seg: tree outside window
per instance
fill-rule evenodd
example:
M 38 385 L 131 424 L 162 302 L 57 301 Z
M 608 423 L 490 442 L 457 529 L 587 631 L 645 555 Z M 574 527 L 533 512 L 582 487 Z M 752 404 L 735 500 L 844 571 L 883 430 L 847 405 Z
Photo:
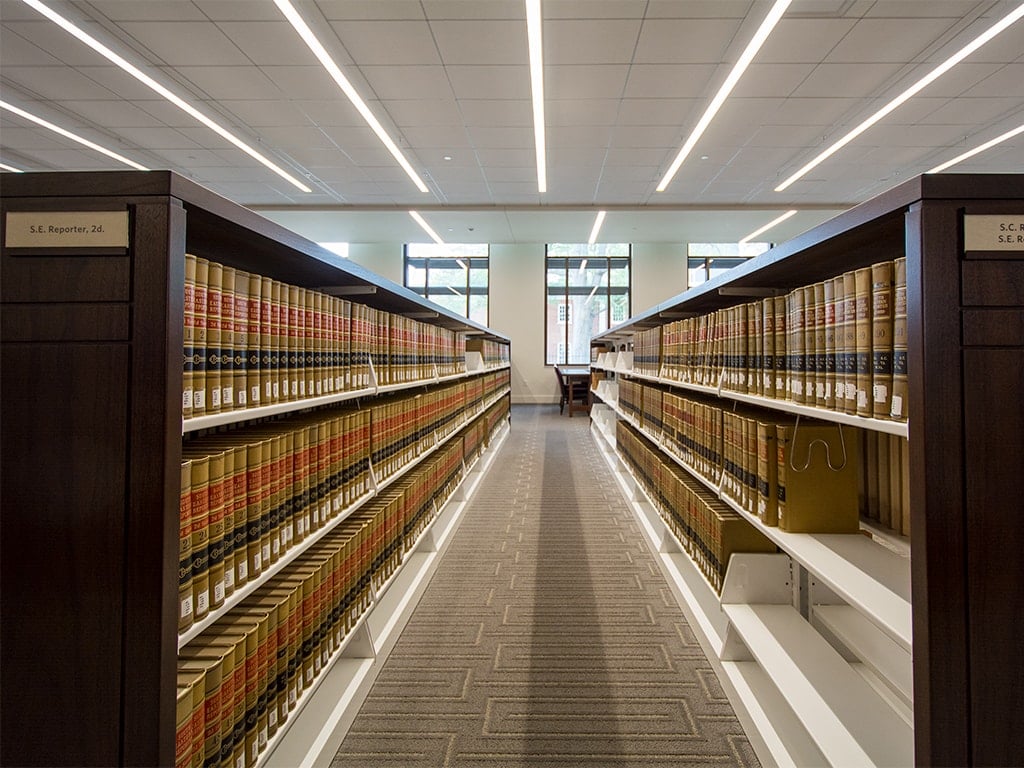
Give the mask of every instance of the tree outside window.
M 545 314 L 546 364 L 590 364 L 590 338 L 630 315 L 630 280 L 631 244 L 548 244 L 546 248 L 546 310 Z
M 484 326 L 489 325 L 489 270 L 488 266 L 489 248 L 488 244 L 435 244 L 412 243 L 405 246 L 405 286 L 430 301 Z

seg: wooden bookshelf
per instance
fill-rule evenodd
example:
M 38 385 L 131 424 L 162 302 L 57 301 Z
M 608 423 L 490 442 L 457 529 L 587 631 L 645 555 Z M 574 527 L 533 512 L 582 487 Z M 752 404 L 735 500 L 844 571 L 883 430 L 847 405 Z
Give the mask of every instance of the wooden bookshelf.
M 433 312 L 432 324 L 507 347 L 508 339 L 425 301 L 420 297 L 171 172 L 24 173 L 5 177 L 2 193 L 3 248 L 0 263 L 2 357 L 0 361 L 0 480 L 4 509 L 0 522 L 2 601 L 0 605 L 0 763 L 26 765 L 173 765 L 175 754 L 175 688 L 177 651 L 178 497 L 183 439 L 207 429 L 227 430 L 289 412 L 325 407 L 355 398 L 368 405 L 383 393 L 445 386 L 461 380 L 474 381 L 509 366 L 500 360 L 462 373 L 202 417 L 183 422 L 181 396 L 184 262 L 186 252 L 306 288 L 343 293 L 356 302 L 399 315 Z M 11 214 L 31 213 L 40 225 L 64 225 L 69 212 L 87 213 L 98 222 L 127 221 L 126 233 L 97 242 L 86 234 L 27 242 L 11 236 L 26 218 L 12 224 Z M 505 390 L 467 408 L 459 424 L 484 417 L 484 407 L 509 396 Z
M 635 499 L 637 491 L 614 451 L 614 420 L 627 417 L 618 404 L 617 381 L 625 377 L 708 397 L 910 437 L 910 537 L 889 536 L 868 525 L 872 538 L 856 534 L 818 535 L 766 530 L 780 549 L 779 561 L 733 556 L 720 599 L 707 593 L 658 527 L 658 513 L 649 502 L 634 502 L 681 601 L 723 675 L 723 682 L 766 761 L 842 763 L 858 753 L 866 764 L 1013 765 L 1024 750 L 1024 735 L 1016 725 L 1024 714 L 1016 618 L 1024 606 L 1024 530 L 1017 523 L 1024 486 L 1020 392 L 1024 387 L 1024 245 L 997 241 L 1000 221 L 1018 231 L 1024 218 L 1024 176 L 951 174 L 917 177 L 700 286 L 649 309 L 594 339 L 598 354 L 593 367 L 607 374 L 595 387 L 595 434 Z M 906 256 L 909 406 L 907 423 L 845 415 L 806 405 L 691 384 L 632 370 L 631 340 L 637 332 L 669 323 L 666 318 L 707 314 L 746 301 L 743 296 L 783 293 L 851 270 Z M 679 461 L 654 433 L 647 435 L 668 461 Z

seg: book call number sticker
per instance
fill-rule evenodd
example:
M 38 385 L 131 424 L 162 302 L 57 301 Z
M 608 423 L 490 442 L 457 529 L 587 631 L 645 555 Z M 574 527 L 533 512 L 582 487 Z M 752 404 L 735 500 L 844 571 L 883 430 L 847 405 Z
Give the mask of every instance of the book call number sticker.
M 114 211 L 57 212 L 51 211 L 34 212 L 8 211 L 6 219 L 5 246 L 9 248 L 128 248 L 128 210 Z

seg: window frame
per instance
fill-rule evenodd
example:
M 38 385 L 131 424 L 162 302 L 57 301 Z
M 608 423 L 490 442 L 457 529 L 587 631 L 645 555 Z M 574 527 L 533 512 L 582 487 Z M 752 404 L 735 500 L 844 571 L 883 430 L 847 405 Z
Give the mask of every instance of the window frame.
M 403 248 L 403 286 L 425 300 L 486 326 L 490 326 L 490 243 L 471 244 L 486 250 L 486 255 L 469 255 L 454 253 L 450 255 L 435 254 L 429 255 L 418 255 L 410 254 L 410 246 L 425 245 L 414 243 L 406 243 Z M 460 260 L 466 262 L 466 267 L 462 268 L 465 273 L 465 283 L 455 286 L 460 291 L 454 291 L 450 282 L 431 286 L 431 261 L 435 270 L 441 270 L 441 262 L 449 262 L 444 271 L 451 271 L 451 265 Z M 471 312 L 471 300 L 473 296 L 481 296 L 485 297 L 486 311 L 484 320 L 473 319 Z M 430 297 L 450 296 L 459 294 L 464 300 L 464 311 L 453 309 L 450 305 L 435 301 Z M 409 285 L 409 274 L 410 266 L 424 269 L 424 286 Z M 484 286 L 472 286 L 473 272 L 481 269 L 485 273 L 486 282 Z M 416 262 L 423 262 L 421 266 Z
M 605 277 L 602 294 L 606 305 L 606 328 L 612 328 L 613 305 L 612 298 L 623 294 L 626 298 L 626 318 L 632 315 L 632 261 L 633 243 L 615 244 L 626 246 L 626 253 L 622 255 L 592 254 L 554 255 L 550 254 L 551 246 L 590 248 L 582 244 L 558 243 L 549 243 L 545 245 L 544 259 L 543 282 L 544 327 L 543 362 L 545 367 L 584 365 L 590 365 L 589 349 L 584 361 L 572 362 L 568 360 L 572 346 L 569 337 L 571 325 L 571 298 L 573 294 L 569 280 L 570 264 L 571 260 L 605 261 Z M 550 300 L 555 295 L 560 297 L 559 311 L 555 319 L 557 327 L 561 329 L 557 347 L 565 350 L 565 361 L 561 361 L 561 354 L 556 349 L 556 362 L 549 362 L 549 335 L 551 331 Z M 552 294 L 548 282 L 550 259 L 560 259 L 564 261 L 565 284 L 561 294 Z M 625 286 L 612 286 L 612 262 L 624 261 L 627 277 Z M 563 323 L 558 321 L 563 305 L 565 309 L 567 322 Z

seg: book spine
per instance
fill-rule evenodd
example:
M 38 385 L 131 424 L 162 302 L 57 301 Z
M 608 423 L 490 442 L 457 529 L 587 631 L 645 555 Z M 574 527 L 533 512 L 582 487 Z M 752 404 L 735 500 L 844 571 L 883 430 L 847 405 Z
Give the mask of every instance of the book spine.
M 192 534 L 193 613 L 195 621 L 202 620 L 210 610 L 209 537 L 210 533 L 209 520 L 209 459 L 205 457 L 192 458 L 191 486 Z
M 762 302 L 752 302 L 747 305 L 748 326 L 746 335 L 748 346 L 747 392 L 751 394 L 764 395 L 764 359 L 765 355 L 764 344 Z
M 194 357 L 196 333 L 195 303 L 196 279 L 196 257 L 191 254 L 185 254 L 185 275 L 183 301 L 183 379 L 182 402 L 182 417 L 187 419 L 193 416 L 193 402 L 195 361 Z
M 221 309 L 221 331 L 222 335 L 220 364 L 221 368 L 221 398 L 222 410 L 227 411 L 234 410 L 236 406 L 235 397 L 235 370 L 236 330 L 235 309 L 236 301 L 235 288 L 237 272 L 233 267 L 223 266 Z
M 249 406 L 248 369 L 250 345 L 249 326 L 249 294 L 251 278 L 248 272 L 236 269 L 234 284 L 234 355 L 232 364 L 235 405 L 239 410 Z
M 250 273 L 249 278 L 248 305 L 248 327 L 247 334 L 248 342 L 246 371 L 247 401 L 248 407 L 256 407 L 261 405 L 261 395 L 262 391 L 261 372 L 263 343 L 261 322 L 262 308 L 262 278 L 258 275 Z
M 841 344 L 842 282 L 840 277 L 825 281 L 824 291 L 825 299 L 825 357 L 826 377 L 825 390 L 826 400 L 825 407 L 832 410 L 841 409 L 841 377 L 840 372 Z
M 196 263 L 194 295 L 195 299 L 195 324 L 193 354 L 193 416 L 202 416 L 208 414 L 207 384 L 206 380 L 208 335 L 207 326 L 208 316 L 209 260 L 197 257 Z
M 805 295 L 802 288 L 796 288 L 787 295 L 787 366 L 789 382 L 788 390 L 791 400 L 798 403 L 806 403 L 806 393 L 804 388 L 806 376 L 805 315 Z
M 775 458 L 776 464 L 776 524 L 780 527 L 784 527 L 786 520 L 787 503 L 786 490 L 788 472 L 787 467 L 789 460 L 792 429 L 789 425 L 779 424 L 776 427 L 776 454 Z
M 206 383 L 207 413 L 219 413 L 222 409 L 221 370 L 222 366 L 222 311 L 223 289 L 223 265 L 210 261 L 208 268 L 207 320 Z
M 300 355 L 304 354 L 304 318 L 305 306 L 303 301 L 301 308 L 302 316 L 300 320 L 300 302 L 305 291 L 294 285 L 287 285 L 287 309 L 286 336 L 287 357 L 284 376 L 286 399 L 293 401 L 306 397 L 299 384 L 301 376 Z
M 823 408 L 827 405 L 827 373 L 826 325 L 825 282 L 817 282 L 811 288 L 813 300 L 814 321 L 813 330 L 814 364 L 813 370 L 814 392 L 814 405 Z
M 303 358 L 301 366 L 302 374 L 302 383 L 299 390 L 305 393 L 304 397 L 313 397 L 316 389 L 316 375 L 314 366 L 315 360 L 315 342 L 316 338 L 315 327 L 316 293 L 312 291 L 306 291 L 301 295 L 304 306 L 302 314 L 303 319 L 302 342 L 302 354 Z
M 889 418 L 892 408 L 894 307 L 893 294 L 894 286 L 892 261 L 886 261 L 872 265 L 872 410 L 874 417 L 882 419 Z
M 843 274 L 843 303 L 844 309 L 843 316 L 845 360 L 843 368 L 844 388 L 843 409 L 845 413 L 857 413 L 857 382 L 856 378 L 857 364 L 857 327 L 856 323 L 857 311 L 856 275 L 854 271 L 849 271 Z
M 275 393 L 275 385 L 276 369 L 273 365 L 272 333 L 273 281 L 270 277 L 261 277 L 260 326 L 261 347 L 260 352 L 260 366 L 261 400 L 263 405 L 270 405 L 276 402 Z
M 757 422 L 757 504 L 755 513 L 762 523 L 769 526 L 774 526 L 778 524 L 777 453 L 775 424 L 766 422 Z
M 224 525 L 225 491 L 225 457 L 222 451 L 210 455 L 208 459 L 209 467 L 209 557 L 209 588 L 211 609 L 221 606 L 225 600 Z
M 890 418 L 904 421 L 907 417 L 907 398 L 908 390 L 907 367 L 907 266 L 905 257 L 894 260 L 893 268 L 894 278 L 893 303 L 893 354 L 892 363 L 893 379 Z
M 774 371 L 775 378 L 774 391 L 774 397 L 778 399 L 789 399 L 788 357 L 787 342 L 788 333 L 787 324 L 786 297 L 779 296 L 772 299 L 773 307 L 774 352 L 775 356 Z
M 873 412 L 871 401 L 872 371 L 871 361 L 872 321 L 871 307 L 872 303 L 872 269 L 868 267 L 855 270 L 855 291 L 856 313 L 855 318 L 856 340 L 855 344 L 856 354 L 855 384 L 856 390 L 856 414 L 864 416 L 871 416 Z
M 192 469 L 190 460 L 184 460 L 181 464 L 180 498 L 179 519 L 180 524 L 178 624 L 179 632 L 188 629 L 193 623 L 193 596 L 192 503 Z

